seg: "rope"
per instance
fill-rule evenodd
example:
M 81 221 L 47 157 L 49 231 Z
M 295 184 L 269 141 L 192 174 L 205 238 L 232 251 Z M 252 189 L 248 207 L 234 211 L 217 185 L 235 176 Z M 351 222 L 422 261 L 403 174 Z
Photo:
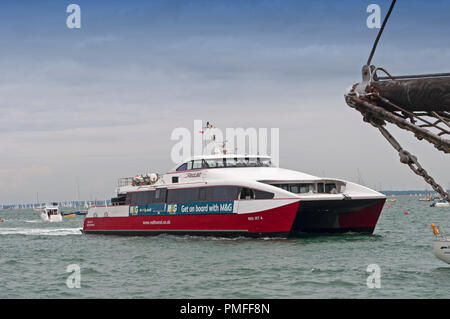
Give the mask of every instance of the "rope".
M 385 138 L 398 153 L 400 158 L 400 162 L 409 166 L 412 171 L 417 175 L 421 176 L 443 199 L 450 201 L 450 194 L 445 191 L 443 187 L 436 183 L 435 181 L 419 163 L 417 157 L 402 148 L 398 141 L 391 135 L 387 129 L 382 126 L 385 125 L 384 119 L 397 125 L 402 128 L 406 128 L 399 124 L 399 119 L 391 118 L 394 115 L 376 106 L 358 98 L 354 92 L 350 92 L 346 97 L 346 101 L 349 106 L 353 107 L 362 114 L 365 121 L 376 127 Z M 442 145 L 433 141 L 436 147 L 441 146 L 445 153 L 450 149 L 445 148 L 445 145 Z M 416 131 L 416 136 L 419 137 L 419 132 Z
M 391 4 L 387 14 L 378 33 L 377 37 L 375 41 L 369 56 L 368 60 L 366 64 L 369 65 L 370 65 L 372 59 L 374 54 L 379 40 L 389 17 L 391 13 L 396 2 L 396 0 L 393 0 Z

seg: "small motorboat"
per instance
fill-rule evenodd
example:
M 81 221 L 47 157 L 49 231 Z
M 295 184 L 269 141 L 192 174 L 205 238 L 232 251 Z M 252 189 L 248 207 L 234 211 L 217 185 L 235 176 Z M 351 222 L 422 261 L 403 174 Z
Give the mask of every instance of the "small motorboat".
M 420 198 L 419 201 L 432 201 L 432 197 L 430 194 L 424 198 Z
M 437 258 L 449 264 L 450 264 L 450 237 L 448 237 L 440 230 L 439 226 L 437 226 L 433 224 L 431 224 L 432 229 L 435 237 L 434 244 L 434 253 Z
M 450 205 L 448 201 L 441 199 L 443 200 L 439 200 L 434 202 L 430 204 L 430 207 L 450 207 Z
M 51 203 L 42 208 L 37 209 L 38 212 L 40 212 L 40 216 L 43 221 L 55 222 L 59 222 L 62 221 L 62 216 L 57 203 Z

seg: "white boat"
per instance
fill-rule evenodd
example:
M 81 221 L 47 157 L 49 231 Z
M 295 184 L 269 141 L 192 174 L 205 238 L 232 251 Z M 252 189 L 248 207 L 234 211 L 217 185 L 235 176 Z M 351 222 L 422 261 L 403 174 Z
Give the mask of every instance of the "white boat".
M 444 200 L 441 200 L 434 202 L 429 206 L 434 207 L 449 207 L 450 205 L 448 201 Z
M 440 227 L 433 224 L 431 224 L 435 238 L 434 243 L 434 253 L 437 258 L 449 264 L 450 264 L 450 237 L 448 237 L 444 234 L 442 232 L 439 228 Z
M 40 217 L 43 221 L 54 222 L 58 222 L 62 221 L 62 216 L 57 203 L 50 203 L 52 204 L 48 204 L 44 207 L 35 210 L 40 213 Z
M 329 233 L 344 232 L 373 233 L 386 199 L 385 195 L 358 184 L 338 179 L 318 177 L 300 172 L 276 167 L 272 164 L 270 156 L 229 154 L 224 147 L 216 148 L 212 155 L 194 156 L 180 163 L 165 174 L 147 174 L 121 179 L 111 205 L 89 207 L 84 223 L 83 232 L 87 234 L 152 235 L 164 233 L 186 235 L 243 236 L 258 237 L 262 236 L 281 237 L 293 236 L 303 233 Z

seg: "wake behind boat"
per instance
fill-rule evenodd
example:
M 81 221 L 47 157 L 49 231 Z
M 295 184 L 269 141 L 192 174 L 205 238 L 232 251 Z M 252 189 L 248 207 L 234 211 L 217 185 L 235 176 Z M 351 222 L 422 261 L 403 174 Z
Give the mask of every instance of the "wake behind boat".
M 286 237 L 306 233 L 325 233 L 348 232 L 373 233 L 387 196 L 363 186 L 350 182 L 329 178 L 322 178 L 296 171 L 274 167 L 269 156 L 227 154 L 225 150 L 216 148 L 215 154 L 198 156 L 193 157 L 181 163 L 165 174 L 147 174 L 119 180 L 116 197 L 111 200 L 112 206 L 96 206 L 89 208 L 84 223 L 83 231 L 87 234 L 153 235 L 164 233 L 179 234 L 229 236 L 249 236 L 253 237 L 266 236 Z

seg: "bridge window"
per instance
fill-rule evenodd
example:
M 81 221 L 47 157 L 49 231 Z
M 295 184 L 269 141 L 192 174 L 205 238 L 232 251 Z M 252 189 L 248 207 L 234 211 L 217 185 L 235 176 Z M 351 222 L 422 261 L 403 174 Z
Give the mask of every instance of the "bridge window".
M 193 163 L 192 169 L 201 169 L 203 164 L 203 161 L 201 160 L 194 160 Z
M 272 165 L 270 158 L 258 158 L 260 163 L 260 166 L 267 167 L 271 167 Z
M 218 168 L 225 167 L 224 160 L 223 158 L 218 158 L 220 159 L 205 159 L 205 161 L 207 164 L 209 168 Z
M 236 159 L 236 166 L 239 167 L 243 167 L 247 166 L 247 162 L 246 162 L 245 158 L 240 157 Z M 248 162 L 248 157 L 247 160 Z
M 224 159 L 226 160 L 226 166 L 229 167 L 236 167 L 237 161 L 237 159 L 235 158 L 228 158 Z

